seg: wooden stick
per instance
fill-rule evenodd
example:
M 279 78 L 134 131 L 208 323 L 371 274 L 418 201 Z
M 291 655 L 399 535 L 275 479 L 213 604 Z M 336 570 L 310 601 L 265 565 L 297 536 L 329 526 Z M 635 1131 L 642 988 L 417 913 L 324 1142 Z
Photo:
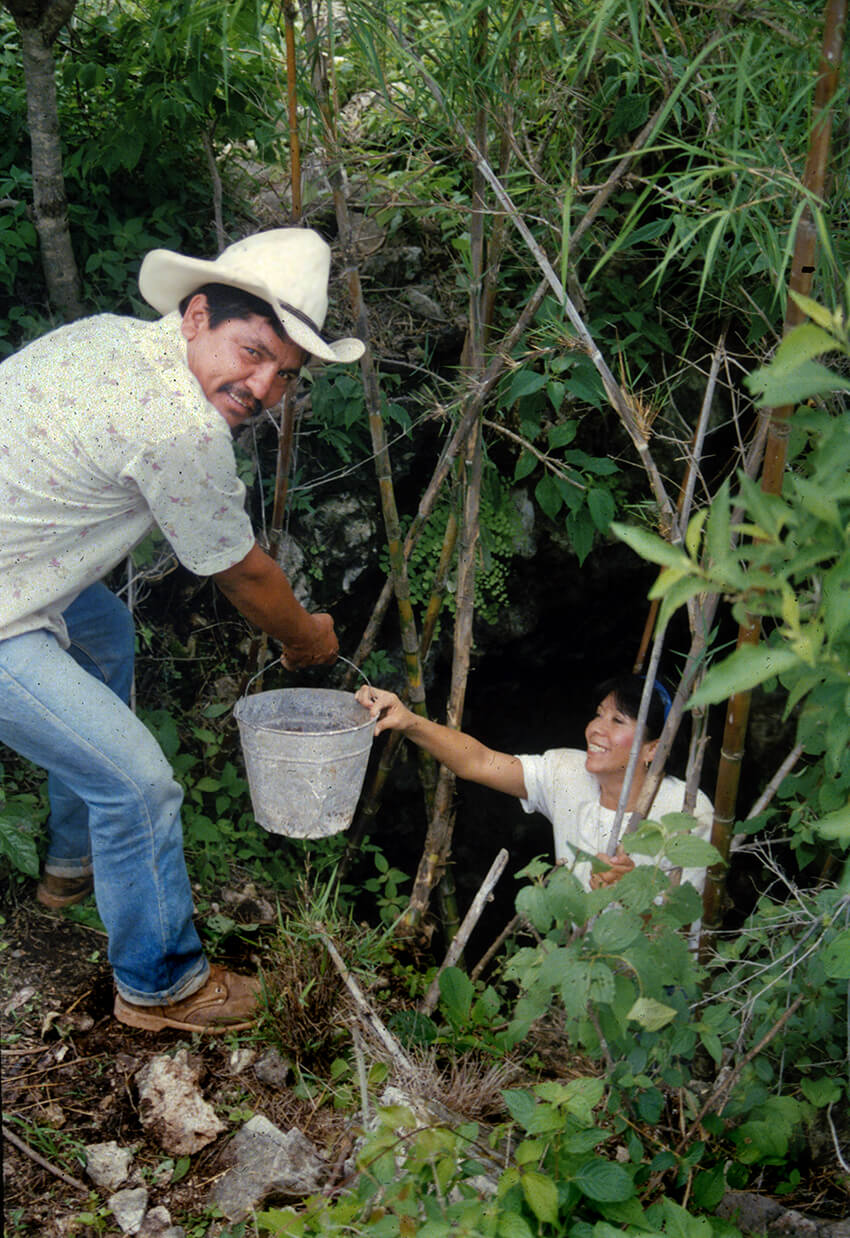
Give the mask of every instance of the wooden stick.
M 72 1177 L 56 1166 L 52 1164 L 35 1151 L 27 1144 L 10 1131 L 4 1123 L 2 1127 L 3 1138 L 8 1141 L 21 1152 L 30 1158 L 41 1167 L 61 1180 L 67 1185 L 86 1194 L 91 1190 L 86 1184 L 77 1179 Z
M 333 942 L 320 925 L 315 925 L 315 930 L 322 940 L 339 974 L 350 993 L 364 1022 L 385 1048 L 400 1069 L 406 1073 L 413 1073 L 413 1065 L 398 1043 L 369 1004 L 336 948 Z
M 471 904 L 422 1003 L 421 1010 L 423 1014 L 431 1014 L 436 1005 L 439 994 L 439 980 L 444 971 L 455 964 L 462 952 L 490 897 L 493 888 L 500 878 L 509 857 L 507 849 L 501 849 L 491 866 Z

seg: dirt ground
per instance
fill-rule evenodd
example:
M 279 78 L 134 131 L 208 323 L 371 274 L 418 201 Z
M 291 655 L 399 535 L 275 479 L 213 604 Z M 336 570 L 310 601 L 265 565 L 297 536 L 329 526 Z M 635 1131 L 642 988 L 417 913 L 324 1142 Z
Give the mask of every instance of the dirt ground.
M 222 1172 L 221 1155 L 229 1139 L 252 1112 L 261 1113 L 285 1130 L 297 1125 L 330 1158 L 343 1135 L 342 1116 L 295 1097 L 290 1089 L 264 1086 L 245 1062 L 252 1049 L 254 1060 L 269 1049 L 268 1043 L 251 1043 L 250 1036 L 240 1036 L 241 1062 L 228 1038 L 197 1037 L 194 1044 L 178 1032 L 150 1033 L 125 1027 L 112 1017 L 113 987 L 104 934 L 42 908 L 34 898 L 35 882 L 0 893 L 0 913 L 4 918 L 0 956 L 0 1029 L 2 1056 L 4 1234 L 37 1238 L 121 1234 L 106 1206 L 109 1192 L 93 1186 L 77 1153 L 81 1145 L 111 1141 L 135 1149 L 132 1186 L 145 1185 L 150 1191 L 149 1207 L 164 1205 L 189 1238 L 213 1232 L 213 1222 L 203 1220 L 207 1196 L 215 1177 Z M 191 1158 L 190 1171 L 173 1183 L 174 1159 L 148 1141 L 138 1118 L 134 1076 L 155 1054 L 173 1051 L 181 1044 L 204 1063 L 201 1085 L 205 1097 L 228 1124 L 228 1132 Z M 244 956 L 224 960 L 246 971 L 253 970 L 246 950 Z M 15 1138 L 26 1144 L 29 1153 L 14 1145 Z M 93 1213 L 91 1223 L 79 1218 Z

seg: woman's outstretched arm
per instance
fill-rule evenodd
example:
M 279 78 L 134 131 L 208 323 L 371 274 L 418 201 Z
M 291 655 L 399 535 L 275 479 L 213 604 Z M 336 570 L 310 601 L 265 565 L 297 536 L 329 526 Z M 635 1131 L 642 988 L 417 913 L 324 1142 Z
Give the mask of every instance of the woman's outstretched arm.
M 481 784 L 520 798 L 526 798 L 526 790 L 521 762 L 515 756 L 495 751 L 466 734 L 424 718 L 405 707 L 396 694 L 369 686 L 362 686 L 357 694 L 357 699 L 377 718 L 376 735 L 386 730 L 398 730 L 463 779 Z

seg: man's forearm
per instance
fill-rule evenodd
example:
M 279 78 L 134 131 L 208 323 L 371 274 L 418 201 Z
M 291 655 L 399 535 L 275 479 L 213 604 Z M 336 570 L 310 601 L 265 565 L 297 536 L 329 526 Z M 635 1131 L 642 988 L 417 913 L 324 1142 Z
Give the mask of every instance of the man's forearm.
M 227 598 L 245 618 L 270 636 L 284 644 L 299 644 L 309 639 L 311 632 L 310 615 L 298 602 L 283 571 L 267 557 L 269 569 L 255 574 L 247 572 L 235 578 L 222 579 L 223 574 L 216 577 L 217 583 Z
M 332 617 L 324 613 L 309 613 L 298 602 L 284 572 L 256 543 L 243 560 L 214 577 L 224 594 L 246 618 L 283 645 L 282 663 L 289 669 L 333 662 L 339 652 Z

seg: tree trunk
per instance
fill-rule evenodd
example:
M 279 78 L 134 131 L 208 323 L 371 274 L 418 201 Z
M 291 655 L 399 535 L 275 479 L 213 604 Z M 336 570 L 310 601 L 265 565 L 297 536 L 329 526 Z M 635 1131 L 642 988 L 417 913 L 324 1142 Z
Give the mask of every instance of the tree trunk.
M 40 240 L 42 262 L 50 305 L 54 312 L 67 320 L 80 317 L 83 312 L 78 271 L 70 236 L 62 158 L 52 45 L 60 29 L 71 17 L 78 0 L 53 0 L 40 4 L 8 0 L 5 6 L 12 15 L 20 34 L 31 145 L 34 221 Z

